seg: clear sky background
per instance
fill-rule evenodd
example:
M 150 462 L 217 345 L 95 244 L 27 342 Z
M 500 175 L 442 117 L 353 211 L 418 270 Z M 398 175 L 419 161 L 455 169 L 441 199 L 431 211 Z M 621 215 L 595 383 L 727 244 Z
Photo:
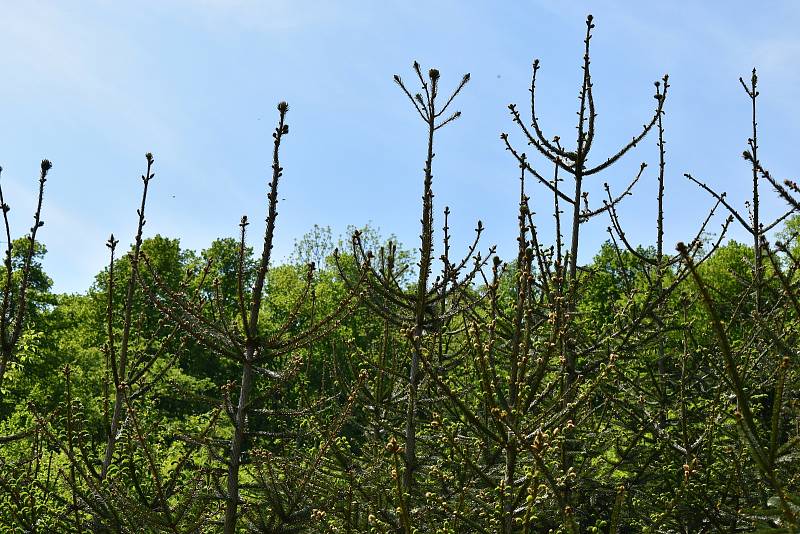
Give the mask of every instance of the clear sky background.
M 669 72 L 671 85 L 667 106 L 667 243 L 690 239 L 712 201 L 682 176 L 688 171 L 728 194 L 740 206 L 749 195 L 749 169 L 741 157 L 750 129 L 748 100 L 737 80 L 755 66 L 760 70 L 760 159 L 779 177 L 796 178 L 800 81 L 800 3 L 724 1 L 435 1 L 173 0 L 50 2 L 0 0 L 0 165 L 16 236 L 30 227 L 39 161 L 48 157 L 54 164 L 47 187 L 41 236 L 48 249 L 45 265 L 58 291 L 84 291 L 107 262 L 105 242 L 111 232 L 128 244 L 133 238 L 145 151 L 157 157 L 145 233 L 179 237 L 184 248 L 203 249 L 215 238 L 235 235 L 241 214 L 251 217 L 251 243 L 256 244 L 263 229 L 276 102 L 289 101 L 290 135 L 285 139 L 276 249 L 277 258 L 287 258 L 295 242 L 316 223 L 342 233 L 348 225 L 373 224 L 411 248 L 418 242 L 425 127 L 391 78 L 396 73 L 413 84 L 412 61 L 441 69 L 444 92 L 470 71 L 472 79 L 457 102 L 463 118 L 440 132 L 433 177 L 438 221 L 445 205 L 451 206 L 456 251 L 469 241 L 478 218 L 485 224 L 484 248 L 496 243 L 502 257 L 513 258 L 518 198 L 517 166 L 498 138 L 504 130 L 523 151 L 524 142 L 509 118 L 507 104 L 517 102 L 526 116 L 532 59 L 541 58 L 537 112 L 549 136 L 574 139 L 585 14 L 593 13 L 597 28 L 591 45 L 599 131 L 593 154 L 598 162 L 630 139 L 651 116 L 654 105 L 652 82 Z M 651 165 L 620 213 L 632 241 L 647 245 L 654 241 L 656 146 L 652 136 L 611 172 L 594 178 L 593 192 L 606 180 L 619 192 L 643 160 Z M 607 218 L 586 226 L 586 260 L 606 237 Z M 550 236 L 549 197 L 539 187 L 532 190 L 543 232 Z M 782 203 L 764 185 L 766 213 L 778 213 Z M 550 168 L 537 158 L 536 166 L 547 173 Z

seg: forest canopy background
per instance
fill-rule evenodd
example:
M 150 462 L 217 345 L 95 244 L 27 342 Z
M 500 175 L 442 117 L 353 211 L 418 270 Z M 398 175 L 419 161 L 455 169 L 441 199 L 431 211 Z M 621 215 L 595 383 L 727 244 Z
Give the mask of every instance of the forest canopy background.
M 315 95 L 341 114 L 332 131 L 314 127 L 328 116 L 297 111 L 284 100 L 267 107 L 272 136 L 241 144 L 235 123 L 197 129 L 185 146 L 166 142 L 166 171 L 183 183 L 163 181 L 161 156 L 146 152 L 135 195 L 116 185 L 127 160 L 112 161 L 114 138 L 105 139 L 107 150 L 62 153 L 67 164 L 107 163 L 104 186 L 67 194 L 68 207 L 93 197 L 104 225 L 130 211 L 135 229 L 105 238 L 105 265 L 82 292 L 60 292 L 49 278 L 45 231 L 69 232 L 69 253 L 90 263 L 81 248 L 92 232 L 78 232 L 62 207 L 47 204 L 61 164 L 42 159 L 27 189 L 1 175 L 0 192 L 5 244 L 0 280 L 0 532 L 368 532 L 372 533 L 689 532 L 795 532 L 800 525 L 800 410 L 797 341 L 800 334 L 800 187 L 764 146 L 793 144 L 785 128 L 773 138 L 761 122 L 770 87 L 755 68 L 743 69 L 735 83 L 740 100 L 717 116 L 710 102 L 673 134 L 674 78 L 662 71 L 640 90 L 621 75 L 626 53 L 604 63 L 594 16 L 587 15 L 569 63 L 579 75 L 572 89 L 548 90 L 548 47 L 528 65 L 526 98 L 505 105 L 503 126 L 492 132 L 492 120 L 477 123 L 481 150 L 472 150 L 464 131 L 472 106 L 478 119 L 494 114 L 486 70 L 471 101 L 475 75 L 414 63 L 389 77 L 398 105 L 381 107 L 377 82 L 351 86 L 315 73 Z M 313 29 L 316 16 L 296 18 L 242 3 L 238 20 L 242 39 L 267 34 L 294 45 L 297 28 Z M 179 198 L 191 195 L 195 238 L 233 203 L 246 211 L 255 197 L 261 204 L 201 247 L 188 247 L 169 232 L 180 218 Z M 368 224 L 353 224 L 340 234 L 317 220 L 331 209 L 352 218 L 367 209 L 406 219 L 399 239 Z M 247 147 L 261 156 L 261 194 L 240 193 L 227 175 L 250 160 L 233 156 Z M 53 92 L 57 99 L 101 95 L 118 77 L 68 79 L 79 93 Z M 132 121 L 159 143 L 179 132 L 149 109 Z M 512 222 L 496 245 L 480 217 L 466 227 L 461 217 L 474 209 Z M 733 158 L 712 157 L 730 130 L 738 117 L 743 131 Z M 286 220 L 310 228 L 287 254 L 278 247 Z M 16 198 L 34 215 L 30 229 L 19 231 Z M 266 70 L 269 81 L 282 84 L 300 69 Z M 74 48 L 63 50 L 58 67 L 81 65 Z M 34 19 L 68 22 L 58 9 L 43 9 Z M 675 168 L 683 151 L 699 156 L 692 169 Z M 720 132 L 696 142 L 701 119 Z M 563 96 L 578 93 L 571 110 L 559 116 Z M 139 82 L 151 89 L 167 79 L 144 75 Z M 191 106 L 176 111 L 202 123 L 208 112 L 191 114 Z M 548 46 L 570 35 L 552 26 Z M 95 199 L 110 182 L 116 186 L 108 202 Z M 212 141 L 193 159 L 183 148 Z M 422 41 L 436 51 L 438 25 Z M 650 24 L 649 43 L 668 36 Z M 282 15 L 281 24 L 263 25 L 265 14 Z M 376 120 L 378 135 L 366 135 L 362 125 Z M 253 73 L 238 89 L 261 87 Z M 119 13 L 105 5 L 91 21 Z M 227 62 L 217 78 L 245 64 Z M 393 187 L 414 192 L 409 205 Z M 55 128 L 43 136 L 46 149 L 55 141 Z M 211 2 L 200 9 L 211 15 L 221 8 Z M 154 11 L 167 19 L 174 3 Z M 501 192 L 505 208 L 491 209 Z M 543 4 L 543 13 L 564 14 Z

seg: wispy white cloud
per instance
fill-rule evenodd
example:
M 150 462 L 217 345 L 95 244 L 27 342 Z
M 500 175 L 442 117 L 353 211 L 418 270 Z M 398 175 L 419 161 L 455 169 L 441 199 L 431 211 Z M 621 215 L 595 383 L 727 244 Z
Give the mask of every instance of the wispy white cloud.
M 349 1 L 338 0 L 272 0 L 266 1 L 254 0 L 154 0 L 152 5 L 157 5 L 162 9 L 176 9 L 185 17 L 193 17 L 202 21 L 208 28 L 216 31 L 235 30 L 274 32 L 283 32 L 300 30 L 319 25 L 339 23 L 348 17 L 357 16 L 358 9 L 348 9 Z
M 165 152 L 180 153 L 182 145 L 172 127 L 151 105 L 160 98 L 157 90 L 147 91 L 147 60 L 127 30 L 116 26 L 120 13 L 111 11 L 102 12 L 103 5 L 96 5 L 101 14 L 91 18 L 70 3 L 35 1 L 27 2 L 3 2 L 0 24 L 0 70 L 5 80 L 0 86 L 0 99 L 4 104 L 4 120 L 12 113 L 23 125 L 4 122 L 4 135 L 11 128 L 23 131 L 22 138 L 39 139 L 36 146 L 2 146 L 4 188 L 15 213 L 15 234 L 23 234 L 35 200 L 35 181 L 20 178 L 21 156 L 38 158 L 46 155 L 55 159 L 55 168 L 46 192 L 44 211 L 46 226 L 41 233 L 49 250 L 45 263 L 61 273 L 58 284 L 74 290 L 85 283 L 85 273 L 102 268 L 107 226 L 98 219 L 98 202 L 104 202 L 103 196 L 117 187 L 114 176 L 108 176 L 107 153 L 99 154 L 94 143 L 102 142 L 103 152 L 141 154 L 155 145 Z M 69 132 L 71 137 L 86 132 L 78 138 L 64 138 L 65 133 L 37 131 L 29 117 L 42 117 L 43 108 L 53 114 L 39 128 Z M 74 181 L 73 190 L 85 190 L 81 195 L 70 194 L 65 198 L 51 192 L 62 186 L 65 181 Z M 54 142 L 49 136 L 50 132 L 63 139 Z M 106 179 L 100 188 L 96 182 L 97 178 Z M 99 161 L 106 163 L 106 169 L 99 168 Z M 87 172 L 96 176 L 81 176 Z
M 86 50 L 81 50 L 81 41 L 75 37 L 72 25 L 57 8 L 50 4 L 34 2 L 27 3 L 7 2 L 3 5 L 3 15 L 0 19 L 0 45 L 4 51 L 1 61 L 6 64 L 6 70 L 10 67 L 17 69 L 23 68 L 35 74 L 40 79 L 58 83 L 59 85 L 78 86 L 89 89 L 99 83 L 89 68 L 85 60 L 87 56 Z
M 122 18 L 119 13 L 94 19 L 88 19 L 72 12 L 68 3 L 58 3 L 33 0 L 29 2 L 4 2 L 0 22 L 0 68 L 12 82 L 3 84 L 2 90 L 20 97 L 39 92 L 46 93 L 47 99 L 62 98 L 78 103 L 86 113 L 95 113 L 98 118 L 108 120 L 116 126 L 110 133 L 125 132 L 125 137 L 119 137 L 118 142 L 124 143 L 137 133 L 145 132 L 161 144 L 175 142 L 168 126 L 147 104 L 146 85 L 142 80 L 147 80 L 147 61 L 129 32 L 115 25 Z

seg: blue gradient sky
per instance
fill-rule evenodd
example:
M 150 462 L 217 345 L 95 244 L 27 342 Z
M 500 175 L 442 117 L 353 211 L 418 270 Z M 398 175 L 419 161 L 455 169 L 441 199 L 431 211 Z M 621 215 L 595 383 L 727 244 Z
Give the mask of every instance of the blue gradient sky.
M 417 243 L 425 128 L 391 77 L 396 73 L 413 82 L 412 60 L 441 69 L 443 88 L 453 87 L 466 71 L 473 77 L 457 104 L 463 118 L 440 132 L 434 171 L 436 212 L 450 205 L 457 249 L 468 241 L 479 217 L 486 227 L 484 245 L 497 244 L 502 257 L 513 256 L 517 205 L 517 167 L 498 138 L 504 130 L 524 149 L 506 108 L 513 101 L 526 111 L 532 59 L 541 58 L 538 114 L 549 135 L 573 139 L 585 15 L 595 15 L 592 63 L 599 117 L 594 156 L 598 162 L 635 134 L 653 112 L 653 81 L 669 72 L 672 86 L 667 104 L 667 243 L 691 238 L 711 200 L 682 176 L 687 170 L 728 194 L 740 206 L 748 194 L 748 167 L 740 156 L 749 134 L 749 103 L 737 80 L 758 66 L 761 86 L 761 159 L 777 176 L 794 178 L 799 105 L 800 3 L 765 1 L 757 12 L 752 2 L 528 1 L 509 2 L 433 1 L 176 0 L 49 2 L 0 0 L 0 162 L 15 235 L 30 227 L 39 160 L 47 157 L 55 163 L 47 186 L 42 237 L 49 250 L 45 265 L 58 291 L 83 291 L 107 262 L 104 242 L 112 231 L 123 243 L 131 241 L 146 150 L 157 158 L 146 232 L 180 238 L 185 247 L 201 249 L 217 237 L 235 235 L 241 214 L 250 216 L 253 244 L 262 230 L 276 102 L 288 100 L 290 132 L 284 145 L 276 257 L 287 258 L 294 242 L 315 224 L 330 225 L 336 232 L 369 222 L 411 247 Z M 620 213 L 632 241 L 647 244 L 654 240 L 656 146 L 652 137 L 610 172 L 595 178 L 590 191 L 598 191 L 604 180 L 620 190 L 643 160 L 651 165 Z M 605 238 L 606 218 L 586 226 L 586 259 Z M 543 233 L 550 235 L 549 196 L 534 188 Z M 768 193 L 764 211 L 776 214 L 782 203 Z

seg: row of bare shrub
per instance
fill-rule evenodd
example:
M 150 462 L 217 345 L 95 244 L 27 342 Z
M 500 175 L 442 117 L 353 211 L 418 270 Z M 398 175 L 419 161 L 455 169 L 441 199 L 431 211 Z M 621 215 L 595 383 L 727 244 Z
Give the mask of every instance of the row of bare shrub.
M 440 533 L 792 531 L 800 525 L 798 362 L 795 349 L 800 315 L 797 247 L 790 223 L 781 243 L 767 240 L 799 208 L 795 183 L 776 181 L 758 158 L 756 73 L 741 83 L 752 105 L 752 133 L 744 156 L 752 172 L 753 195 L 747 213 L 728 203 L 726 195 L 688 174 L 709 196 L 711 205 L 695 236 L 674 250 L 664 240 L 667 171 L 664 127 L 669 77 L 655 83 L 655 110 L 643 128 L 615 153 L 594 157 L 596 112 L 589 55 L 594 20 L 587 18 L 576 139 L 571 145 L 545 135 L 536 117 L 538 60 L 532 66 L 530 116 L 509 105 L 516 133 L 501 135 L 519 177 L 517 255 L 506 263 L 480 244 L 480 221 L 474 242 L 463 255 L 452 254 L 448 207 L 441 220 L 442 248 L 435 247 L 434 164 L 436 132 L 460 116 L 453 103 L 470 79 L 466 74 L 452 91 L 440 94 L 441 73 L 413 65 L 416 89 L 396 75 L 395 80 L 426 127 L 419 247 L 415 269 L 395 242 L 374 247 L 357 231 L 347 247 L 333 252 L 328 265 L 296 270 L 288 300 L 279 302 L 271 252 L 276 229 L 281 145 L 288 133 L 286 102 L 278 105 L 265 231 L 260 255 L 252 257 L 246 243 L 247 217 L 224 276 L 213 260 L 170 281 L 144 247 L 145 208 L 155 161 L 148 153 L 136 236 L 130 253 L 117 259 L 115 237 L 108 239 L 111 259 L 104 277 L 105 307 L 99 391 L 77 396 L 75 364 L 63 368 L 64 397 L 53 410 L 30 402 L 31 419 L 0 439 L 3 507 L 0 517 L 9 532 L 199 532 L 423 532 Z M 598 180 L 648 136 L 657 137 L 655 244 L 646 248 L 629 243 L 618 209 L 646 173 L 645 162 L 627 184 L 604 185 L 607 197 L 598 205 L 588 203 L 587 182 Z M 14 265 L 8 219 L 2 309 L 0 388 L 7 368 L 18 360 L 48 162 L 42 163 L 38 209 L 22 261 Z M 187 355 L 215 363 L 225 382 L 201 394 L 176 378 L 187 369 Z M 584 224 L 607 219 L 610 238 L 591 265 L 579 264 Z M 766 183 L 786 201 L 787 211 L 768 222 L 760 211 L 760 191 Z M 543 235 L 531 206 L 531 195 L 551 199 L 554 234 Z M 162 404 L 189 401 L 195 410 L 191 424 L 164 420 Z M 752 239 L 751 246 L 723 244 L 729 224 L 739 224 Z M 715 239 L 707 229 L 717 211 L 727 216 Z

